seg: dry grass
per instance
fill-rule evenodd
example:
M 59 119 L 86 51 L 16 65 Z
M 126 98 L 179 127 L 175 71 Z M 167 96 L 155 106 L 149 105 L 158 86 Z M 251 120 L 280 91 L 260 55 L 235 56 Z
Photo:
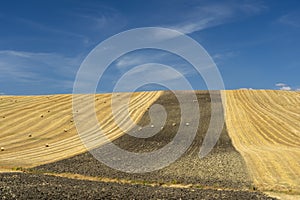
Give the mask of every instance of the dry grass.
M 234 145 L 244 158 L 255 185 L 260 189 L 270 191 L 278 191 L 292 193 L 300 193 L 300 99 L 300 92 L 270 91 L 265 91 L 239 90 L 237 91 L 226 91 L 226 120 L 228 131 Z
M 0 169 L 5 170 L 18 167 L 31 167 L 63 159 L 85 152 L 86 150 L 79 137 L 76 130 L 73 117 L 72 104 L 72 95 L 52 95 L 48 96 L 0 96 L 0 146 L 4 147 L 5 151 L 0 151 Z M 103 125 L 101 126 L 110 139 L 116 138 L 124 134 L 113 121 L 111 110 L 111 94 L 97 94 L 95 97 L 95 108 L 98 120 Z M 137 122 L 143 115 L 151 104 L 159 97 L 161 92 L 140 92 L 136 93 L 119 93 L 116 98 L 120 105 L 125 104 L 126 97 L 130 97 L 130 115 L 133 121 Z M 118 114 L 122 115 L 123 110 Z

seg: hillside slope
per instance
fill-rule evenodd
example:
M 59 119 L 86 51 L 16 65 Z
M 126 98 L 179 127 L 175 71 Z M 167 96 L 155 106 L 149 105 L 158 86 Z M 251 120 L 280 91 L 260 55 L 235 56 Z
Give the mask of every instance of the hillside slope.
M 66 158 L 85 152 L 86 148 L 82 143 L 77 133 L 74 123 L 72 107 L 72 95 L 51 95 L 47 96 L 0 96 L 0 147 L 4 147 L 4 151 L 0 151 L 0 169 L 10 169 L 13 167 L 31 167 Z M 97 94 L 95 97 L 95 110 L 97 114 L 98 121 L 103 124 L 102 128 L 106 131 L 108 137 L 112 139 L 121 136 L 123 133 L 114 122 L 111 109 L 111 94 Z M 133 121 L 138 121 L 150 105 L 159 97 L 161 92 L 139 92 L 135 93 L 120 93 L 116 95 L 116 101 L 122 105 L 127 98 L 131 98 L 130 105 L 130 111 Z M 82 98 L 84 104 L 84 96 Z M 121 111 L 120 115 L 125 111 Z
M 226 120 L 229 136 L 231 137 L 233 144 L 245 159 L 250 174 L 256 186 L 260 189 L 264 190 L 285 191 L 295 193 L 300 192 L 300 100 L 300 92 L 270 91 L 261 90 L 257 91 L 249 90 L 239 90 L 237 91 L 226 91 Z
M 222 187 L 240 189 L 247 189 L 251 188 L 251 181 L 248 175 L 246 165 L 241 155 L 234 148 L 228 135 L 225 126 L 218 142 L 212 151 L 203 159 L 199 159 L 199 152 L 208 128 L 211 116 L 211 100 L 208 91 L 196 91 L 199 107 L 200 114 L 199 125 L 194 141 L 185 153 L 173 163 L 166 167 L 159 170 L 145 173 L 125 173 L 109 167 L 97 160 L 88 152 L 66 159 L 44 165 L 35 167 L 34 170 L 45 172 L 46 171 L 59 174 L 63 173 L 80 174 L 85 176 L 100 177 L 110 179 L 122 180 L 122 179 L 140 182 L 170 183 L 189 184 L 215 187 L 217 188 Z M 147 138 L 136 138 L 126 134 L 116 139 L 113 143 L 121 148 L 131 152 L 152 152 L 165 146 L 171 143 L 179 128 L 179 124 L 182 123 L 181 112 L 181 107 L 175 95 L 171 91 L 166 91 L 153 103 L 162 105 L 165 109 L 167 113 L 167 118 L 164 127 L 154 136 Z M 141 126 L 145 126 L 150 123 L 149 111 L 138 122 Z M 191 130 L 191 121 L 194 116 L 189 116 L 190 126 L 186 127 L 184 134 L 188 136 L 193 134 Z M 221 104 L 221 97 L 220 92 L 214 92 L 214 103 Z M 191 99 L 186 99 L 182 104 L 188 105 L 196 103 Z M 186 96 L 186 91 L 178 92 L 180 96 Z M 109 158 L 113 159 L 114 155 L 110 155 Z M 131 159 L 124 158 L 124 162 Z M 158 125 L 154 123 L 154 128 Z M 173 126 L 174 122 L 177 125 Z M 103 145 L 100 149 L 106 145 Z

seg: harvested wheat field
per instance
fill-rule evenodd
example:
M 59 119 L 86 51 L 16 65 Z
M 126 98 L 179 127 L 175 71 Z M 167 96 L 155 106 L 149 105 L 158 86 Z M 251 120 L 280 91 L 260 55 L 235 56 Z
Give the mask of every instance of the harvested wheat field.
M 72 110 L 72 95 L 50 95 L 48 96 L 1 96 L 0 101 L 0 144 L 1 148 L 0 155 L 0 168 L 3 172 L 13 168 L 27 167 L 31 167 L 63 159 L 85 152 L 86 148 L 82 143 L 77 133 L 74 123 L 73 114 L 84 113 L 84 110 Z M 95 109 L 98 119 L 109 138 L 114 139 L 124 134 L 116 125 L 112 116 L 111 105 L 111 94 L 97 94 L 95 97 Z M 138 121 L 150 105 L 160 96 L 160 92 L 140 92 L 135 94 L 125 93 L 121 93 L 115 94 L 116 100 L 121 105 L 126 104 L 123 99 L 131 98 L 129 112 L 133 121 Z M 82 100 L 83 108 L 85 105 L 85 96 L 79 94 L 78 101 Z M 126 110 L 119 110 L 118 114 L 122 116 L 122 112 Z
M 194 140 L 184 154 L 172 164 L 159 170 L 145 173 L 126 173 L 111 168 L 98 161 L 85 149 L 80 140 L 73 124 L 73 118 L 85 112 L 80 109 L 72 114 L 71 95 L 36 96 L 30 97 L 2 97 L 0 106 L 1 116 L 1 126 L 0 145 L 5 148 L 0 154 L 0 166 L 7 171 L 0 174 L 0 197 L 8 199 L 148 199 L 265 199 L 276 199 L 256 190 L 249 175 L 245 161 L 239 152 L 235 149 L 229 136 L 225 125 L 218 141 L 212 152 L 203 159 L 199 159 L 199 152 L 209 124 L 211 115 L 211 103 L 222 104 L 221 94 L 218 90 L 212 94 L 215 98 L 211 100 L 208 91 L 196 91 L 200 115 L 199 124 Z M 136 138 L 121 131 L 112 118 L 110 104 L 111 94 L 96 95 L 95 99 L 98 120 L 102 123 L 102 127 L 114 144 L 128 151 L 140 153 L 149 152 L 159 149 L 170 143 L 177 133 L 181 119 L 181 107 L 175 95 L 169 91 L 163 92 L 145 92 L 132 94 L 116 94 L 120 105 L 125 104 L 125 97 L 132 96 L 130 107 L 130 117 L 145 129 L 150 130 L 159 127 L 159 132 L 155 135 L 148 138 Z M 158 121 L 152 121 L 148 107 L 152 104 L 159 104 L 163 106 L 167 113 L 166 123 L 161 127 L 157 125 Z M 196 118 L 191 115 L 185 119 L 184 132 L 187 137 L 192 134 L 191 129 Z M 89 131 L 84 132 L 84 136 L 89 140 L 95 139 L 93 129 L 87 120 L 86 127 Z M 195 99 L 185 98 L 182 104 L 189 106 L 195 103 Z M 90 106 L 82 95 L 82 101 L 79 97 L 77 102 L 82 103 L 82 109 Z M 127 120 L 120 122 L 132 133 L 138 131 L 131 128 Z M 116 114 L 122 119 L 126 113 L 121 106 Z M 8 172 L 11 168 L 22 167 L 22 172 Z M 182 91 L 177 93 L 184 97 L 189 93 Z M 104 144 L 92 150 L 96 151 L 106 146 Z M 153 126 L 145 128 L 150 122 Z
M 261 90 L 257 91 L 251 90 L 239 90 L 237 91 L 226 91 L 226 122 L 229 134 L 235 147 L 241 154 L 245 160 L 251 177 L 255 185 L 261 190 L 269 191 L 295 193 L 300 194 L 300 93 L 287 91 L 273 91 Z

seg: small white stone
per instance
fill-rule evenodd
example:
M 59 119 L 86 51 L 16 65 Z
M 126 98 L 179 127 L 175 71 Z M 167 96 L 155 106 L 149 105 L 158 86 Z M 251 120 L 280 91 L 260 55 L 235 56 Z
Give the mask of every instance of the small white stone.
M 4 147 L 1 147 L 1 151 L 4 151 Z
M 142 127 L 139 127 L 138 130 L 141 131 L 142 129 Z
M 172 126 L 176 126 L 176 123 L 172 123 Z
M 154 125 L 153 124 L 149 127 L 154 128 Z
M 164 127 L 159 128 L 162 130 L 163 130 Z
M 187 126 L 191 125 L 187 122 L 186 125 Z

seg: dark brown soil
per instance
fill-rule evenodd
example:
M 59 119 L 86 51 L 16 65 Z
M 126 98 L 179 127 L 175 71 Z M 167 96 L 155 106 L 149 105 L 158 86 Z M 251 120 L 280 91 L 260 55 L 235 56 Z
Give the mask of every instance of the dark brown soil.
M 91 176 L 96 176 L 121 179 L 142 180 L 153 182 L 161 182 L 165 183 L 172 182 L 188 184 L 192 183 L 196 184 L 225 187 L 238 188 L 251 188 L 251 181 L 247 173 L 246 167 L 242 156 L 234 149 L 225 127 L 218 142 L 214 149 L 209 155 L 202 159 L 198 157 L 199 150 L 207 130 L 210 118 L 211 100 L 208 92 L 197 91 L 197 95 L 201 117 L 198 131 L 193 143 L 185 154 L 174 163 L 163 169 L 149 173 L 139 174 L 126 173 L 111 169 L 94 158 L 90 153 L 86 153 L 67 159 L 34 168 L 37 170 L 61 173 L 74 173 Z M 174 93 L 167 91 L 154 103 L 161 104 L 165 108 L 168 114 L 167 121 L 162 131 L 154 136 L 149 138 L 143 139 L 133 137 L 129 135 L 125 135 L 114 141 L 115 144 L 124 149 L 135 152 L 145 152 L 154 150 L 162 147 L 172 140 L 177 131 L 180 120 L 180 107 Z M 144 126 L 150 122 L 147 112 L 139 123 Z M 220 94 L 216 92 L 214 94 L 217 98 L 221 102 Z M 172 126 L 173 122 L 178 125 Z M 194 102 L 185 102 L 189 104 Z
M 10 173 L 0 174 L 0 199 L 40 199 L 38 200 L 47 199 L 127 199 L 211 199 L 254 199 L 252 200 L 261 199 L 273 199 L 256 192 L 232 191 L 205 190 L 197 189 L 165 188 L 156 186 L 156 187 L 140 185 L 109 183 L 88 181 L 84 180 L 76 180 L 52 176 L 48 176 L 40 174 Z

